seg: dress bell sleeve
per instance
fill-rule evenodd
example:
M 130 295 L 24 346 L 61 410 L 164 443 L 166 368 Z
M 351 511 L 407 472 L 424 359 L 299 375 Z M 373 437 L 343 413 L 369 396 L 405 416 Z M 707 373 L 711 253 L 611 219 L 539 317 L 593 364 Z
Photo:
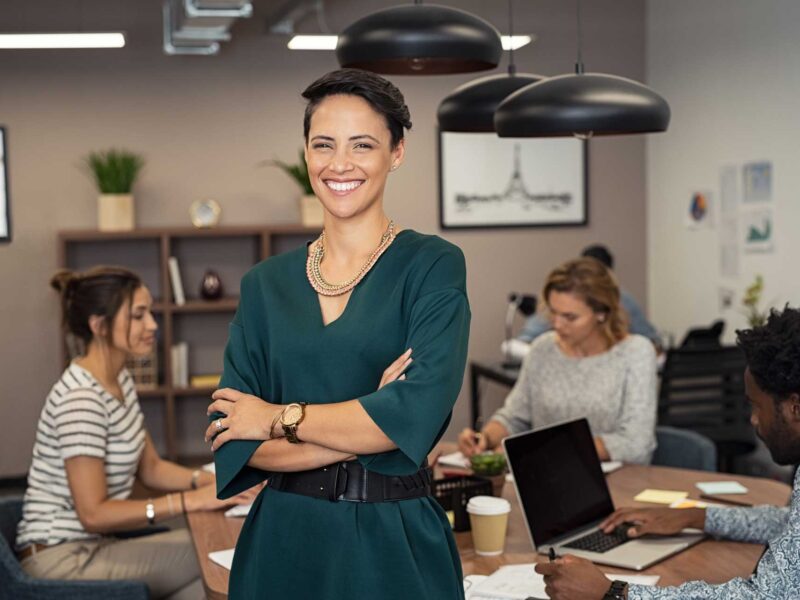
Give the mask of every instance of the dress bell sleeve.
M 270 476 L 269 472 L 251 467 L 247 464 L 253 454 L 263 441 L 260 440 L 231 440 L 218 449 L 214 455 L 216 474 L 217 498 L 224 499 L 233 496 L 265 480 Z M 225 349 L 223 373 L 219 388 L 231 388 L 241 392 L 263 398 L 262 386 L 252 360 L 245 337 L 241 314 L 238 310 L 229 328 L 229 338 Z M 210 417 L 210 422 L 224 415 L 216 411 Z
M 453 247 L 438 258 L 429 270 L 411 307 L 405 346 L 413 349 L 413 361 L 406 374 L 406 379 L 395 381 L 372 393 L 358 399 L 375 424 L 396 444 L 398 449 L 383 453 L 358 456 L 359 461 L 369 470 L 389 475 L 411 475 L 421 467 L 429 452 L 444 432 L 450 420 L 452 410 L 462 385 L 468 346 L 470 311 L 465 291 L 466 274 L 463 254 L 457 248 Z

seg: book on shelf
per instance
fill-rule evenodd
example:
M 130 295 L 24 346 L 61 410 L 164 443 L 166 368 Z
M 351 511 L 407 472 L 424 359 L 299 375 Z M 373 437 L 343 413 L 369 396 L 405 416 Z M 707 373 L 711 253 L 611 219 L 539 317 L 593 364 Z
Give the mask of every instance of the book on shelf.
M 221 374 L 201 374 L 192 376 L 189 381 L 191 387 L 203 388 L 212 387 L 218 387 L 221 378 Z
M 173 345 L 171 349 L 171 359 L 172 381 L 173 387 L 180 388 L 188 387 L 189 382 L 188 375 L 188 345 L 185 341 Z
M 185 296 L 181 278 L 179 264 L 177 258 L 171 255 L 168 260 L 169 272 L 175 305 L 181 306 L 185 304 Z

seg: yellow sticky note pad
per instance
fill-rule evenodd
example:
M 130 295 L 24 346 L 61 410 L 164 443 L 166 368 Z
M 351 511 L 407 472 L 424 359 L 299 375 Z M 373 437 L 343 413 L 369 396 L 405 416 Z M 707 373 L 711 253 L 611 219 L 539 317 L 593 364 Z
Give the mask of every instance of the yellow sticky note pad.
M 669 505 L 675 502 L 683 500 L 688 496 L 688 492 L 668 490 L 649 489 L 645 489 L 634 498 L 634 501 Z

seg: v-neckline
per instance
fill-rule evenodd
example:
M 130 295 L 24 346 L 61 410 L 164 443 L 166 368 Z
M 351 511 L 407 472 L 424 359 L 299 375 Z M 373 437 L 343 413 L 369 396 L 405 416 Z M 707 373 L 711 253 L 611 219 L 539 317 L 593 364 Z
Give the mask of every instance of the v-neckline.
M 343 319 L 348 312 L 354 296 L 361 287 L 365 280 L 367 280 L 374 270 L 382 263 L 382 259 L 390 252 L 402 233 L 410 230 L 406 228 L 397 233 L 393 242 L 386 250 L 361 281 L 350 291 L 350 295 L 341 313 L 334 319 L 326 324 L 324 318 L 320 296 L 313 288 L 306 279 L 306 282 L 314 299 L 314 303 L 316 306 L 318 318 L 318 323 L 322 326 L 323 330 L 326 330 Z M 314 240 L 307 242 L 303 265 L 305 270 L 305 266 L 308 259 L 308 250 Z

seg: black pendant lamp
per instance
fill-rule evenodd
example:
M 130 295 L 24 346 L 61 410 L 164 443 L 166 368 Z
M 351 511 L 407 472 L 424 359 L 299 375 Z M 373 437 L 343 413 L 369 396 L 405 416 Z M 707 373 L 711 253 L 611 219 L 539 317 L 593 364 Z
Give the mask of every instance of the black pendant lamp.
M 508 73 L 491 75 L 468 82 L 458 87 L 445 97 L 438 107 L 437 116 L 440 130 L 454 132 L 495 132 L 494 114 L 499 104 L 512 93 L 526 86 L 542 80 L 543 76 L 525 73 L 516 73 L 512 46 L 509 52 L 509 60 Z M 513 40 L 513 25 L 512 0 L 509 0 L 508 6 L 509 22 L 509 37 Z
M 368 15 L 348 26 L 339 36 L 336 51 L 337 59 L 342 67 L 357 68 L 384 74 L 407 75 L 433 75 L 472 72 L 496 68 L 502 55 L 502 44 L 499 32 L 488 22 L 468 12 L 435 4 L 423 4 L 418 0 L 414 4 L 402 5 L 382 10 Z
M 575 73 L 552 77 L 520 89 L 501 102 L 494 116 L 495 129 L 500 137 L 554 137 L 573 136 L 584 138 L 595 136 L 661 132 L 667 129 L 670 119 L 670 108 L 665 99 L 648 87 L 631 79 L 600 73 L 584 73 L 581 51 L 581 37 L 580 0 L 578 0 L 578 57 Z

